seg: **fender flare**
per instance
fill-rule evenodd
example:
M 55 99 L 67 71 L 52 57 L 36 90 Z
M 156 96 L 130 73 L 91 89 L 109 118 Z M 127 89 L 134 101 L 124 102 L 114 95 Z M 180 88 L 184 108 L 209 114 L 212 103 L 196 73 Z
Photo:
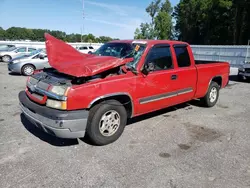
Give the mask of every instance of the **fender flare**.
M 130 98 L 132 110 L 131 108 L 131 117 L 133 117 L 134 111 L 134 106 L 132 98 L 130 94 L 125 92 L 116 92 L 118 93 L 113 93 L 105 95 L 100 96 L 96 98 L 90 102 L 87 108 L 89 109 L 90 108 L 94 105 L 93 104 L 100 100 L 111 97 L 119 96 L 124 95 Z

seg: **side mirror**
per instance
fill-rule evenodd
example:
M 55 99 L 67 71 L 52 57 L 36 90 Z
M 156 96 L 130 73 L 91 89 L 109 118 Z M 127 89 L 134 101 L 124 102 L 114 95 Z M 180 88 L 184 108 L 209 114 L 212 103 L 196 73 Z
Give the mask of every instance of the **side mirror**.
M 150 63 L 145 64 L 143 69 L 142 72 L 143 74 L 147 75 L 151 72 L 155 70 L 155 66 L 153 62 L 148 62 Z
M 43 60 L 45 58 L 43 57 L 45 56 L 41 55 L 38 57 Z

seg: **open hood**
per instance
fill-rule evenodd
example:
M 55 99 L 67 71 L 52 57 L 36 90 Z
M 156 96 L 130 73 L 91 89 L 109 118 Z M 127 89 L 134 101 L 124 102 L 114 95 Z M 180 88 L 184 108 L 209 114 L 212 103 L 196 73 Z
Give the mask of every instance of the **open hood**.
M 74 48 L 70 45 L 54 37 L 47 33 L 45 33 L 46 44 L 46 48 L 48 60 L 50 65 L 58 71 L 66 74 L 78 77 L 85 77 L 92 76 L 97 74 L 108 70 L 122 65 L 128 62 L 128 60 L 109 56 L 97 56 L 90 54 L 84 54 L 80 52 Z

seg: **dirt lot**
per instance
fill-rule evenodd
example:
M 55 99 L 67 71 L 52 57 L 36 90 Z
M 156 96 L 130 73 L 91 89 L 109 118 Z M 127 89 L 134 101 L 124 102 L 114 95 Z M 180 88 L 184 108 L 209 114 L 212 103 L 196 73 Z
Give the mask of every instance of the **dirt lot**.
M 129 123 L 120 139 L 111 145 L 100 147 L 91 146 L 85 140 L 63 140 L 55 138 L 40 132 L 21 115 L 18 105 L 18 92 L 25 88 L 26 77 L 15 75 L 9 75 L 5 64 L 0 64 L 0 98 L 1 102 L 0 111 L 0 187 L 4 188 L 15 187 L 35 188 L 42 187 L 145 187 L 194 188 L 213 187 L 237 188 L 250 187 L 250 90 L 250 83 L 231 82 L 227 88 L 221 91 L 219 102 L 214 108 L 208 109 L 200 107 L 197 103 L 185 104 L 134 119 Z

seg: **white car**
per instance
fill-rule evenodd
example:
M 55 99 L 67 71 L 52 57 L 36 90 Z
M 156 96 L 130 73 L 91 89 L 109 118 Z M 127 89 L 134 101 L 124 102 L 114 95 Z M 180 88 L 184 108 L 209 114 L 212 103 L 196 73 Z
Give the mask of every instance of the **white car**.
M 5 51 L 1 51 L 0 54 L 0 60 L 1 58 L 3 62 L 8 62 L 14 58 L 21 56 L 27 55 L 36 50 L 37 50 L 36 48 L 32 47 L 18 47 L 14 48 L 11 48 Z
M 80 51 L 82 53 L 86 54 L 95 52 L 95 49 L 91 46 L 82 46 L 77 48 L 79 52 Z

